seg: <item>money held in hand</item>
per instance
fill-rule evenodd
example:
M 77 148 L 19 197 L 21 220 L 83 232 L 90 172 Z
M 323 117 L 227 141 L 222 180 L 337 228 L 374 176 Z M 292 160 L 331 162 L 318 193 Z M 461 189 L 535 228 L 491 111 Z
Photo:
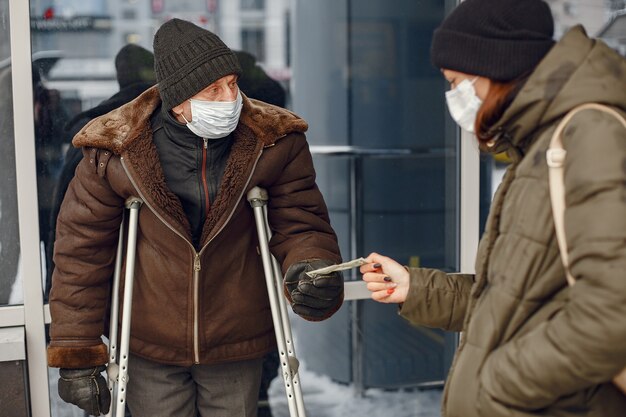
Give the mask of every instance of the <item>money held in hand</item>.
M 315 276 L 325 275 L 333 272 L 338 271 L 346 270 L 356 268 L 368 262 L 362 257 L 350 261 L 318 269 L 311 271 L 305 272 L 308 276 L 313 278 Z

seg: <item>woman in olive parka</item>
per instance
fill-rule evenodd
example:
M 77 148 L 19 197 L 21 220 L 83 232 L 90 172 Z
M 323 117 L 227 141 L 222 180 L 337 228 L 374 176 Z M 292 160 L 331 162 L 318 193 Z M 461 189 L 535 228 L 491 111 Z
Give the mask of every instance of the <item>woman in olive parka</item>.
M 449 274 L 433 269 L 404 267 L 388 257 L 373 253 L 361 270 L 375 301 L 400 304 L 400 314 L 414 324 L 464 332 L 445 387 L 441 414 L 446 417 L 549 416 L 626 416 L 626 397 L 610 380 L 626 366 L 626 129 L 616 116 L 594 109 L 579 111 L 567 124 L 562 136 L 567 155 L 564 168 L 566 207 L 564 219 L 570 271 L 577 283 L 569 288 L 559 252 L 552 215 L 546 150 L 557 125 L 570 110 L 584 103 L 601 103 L 624 115 L 626 111 L 626 60 L 599 40 L 590 39 L 580 25 L 571 29 L 554 45 L 553 22 L 549 7 L 542 0 L 467 0 L 461 3 L 434 33 L 431 58 L 452 86 L 446 94 L 450 113 L 462 128 L 475 132 L 482 150 L 495 153 L 506 151 L 512 161 L 496 193 L 476 258 L 476 274 Z

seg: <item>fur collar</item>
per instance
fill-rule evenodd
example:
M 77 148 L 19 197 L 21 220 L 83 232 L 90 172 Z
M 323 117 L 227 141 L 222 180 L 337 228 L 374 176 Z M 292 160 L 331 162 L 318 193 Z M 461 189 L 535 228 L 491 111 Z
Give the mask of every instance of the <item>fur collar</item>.
M 135 179 L 135 185 L 140 194 L 154 211 L 181 234 L 191 241 L 191 230 L 180 200 L 167 186 L 156 147 L 152 141 L 152 131 L 150 125 L 150 118 L 161 102 L 157 88 L 153 87 L 147 90 L 133 101 L 91 121 L 74 137 L 73 144 L 77 147 L 90 147 L 108 150 L 125 158 L 125 166 L 130 177 Z M 228 213 L 232 212 L 239 201 L 236 197 L 242 194 L 254 167 L 254 159 L 262 152 L 262 148 L 270 146 L 279 139 L 291 133 L 304 133 L 308 126 L 304 120 L 287 110 L 258 101 L 249 99 L 242 94 L 243 106 L 239 124 L 233 133 L 233 144 L 216 200 L 212 205 L 208 216 L 204 224 L 201 241 L 208 242 L 228 219 Z
M 150 116 L 161 102 L 157 85 L 147 90 L 134 100 L 110 112 L 91 121 L 78 132 L 72 142 L 75 147 L 92 147 L 110 150 L 114 153 L 119 155 L 135 141 L 145 135 L 146 130 L 150 130 Z M 248 128 L 258 140 L 266 146 L 270 146 L 278 139 L 290 133 L 304 133 L 308 128 L 308 124 L 300 117 L 288 110 L 256 100 L 247 98 L 242 92 L 243 106 L 239 124 L 236 130 L 240 130 L 242 125 Z

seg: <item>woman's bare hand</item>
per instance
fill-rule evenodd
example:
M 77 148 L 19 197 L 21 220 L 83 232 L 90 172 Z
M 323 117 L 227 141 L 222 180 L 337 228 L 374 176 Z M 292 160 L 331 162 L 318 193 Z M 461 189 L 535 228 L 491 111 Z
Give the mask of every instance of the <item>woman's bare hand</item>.
M 372 292 L 371 298 L 376 301 L 384 303 L 401 303 L 405 301 L 408 293 L 409 283 L 409 273 L 406 268 L 392 259 L 376 253 L 371 253 L 366 259 L 367 263 L 360 267 L 360 271 L 363 275 L 363 279 L 367 284 L 368 290 Z

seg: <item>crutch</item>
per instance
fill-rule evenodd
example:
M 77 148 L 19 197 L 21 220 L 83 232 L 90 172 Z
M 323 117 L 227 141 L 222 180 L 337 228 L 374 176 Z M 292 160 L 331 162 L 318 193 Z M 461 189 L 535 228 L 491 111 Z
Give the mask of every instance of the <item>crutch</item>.
M 107 368 L 108 386 L 111 396 L 111 406 L 107 416 L 123 417 L 125 414 L 126 388 L 128 381 L 128 364 L 132 298 L 134 279 L 135 256 L 137 232 L 138 214 L 143 201 L 135 197 L 131 197 L 126 201 L 125 206 L 129 211 L 128 220 L 128 233 L 126 259 L 125 282 L 123 300 L 123 311 L 119 358 L 118 357 L 118 330 L 119 308 L 119 291 L 121 271 L 123 260 L 123 247 L 125 222 L 123 217 L 120 227 L 111 300 L 111 310 L 109 340 L 109 362 Z M 114 392 L 114 388 L 117 383 L 117 393 Z
M 267 214 L 267 207 L 268 195 L 266 190 L 255 187 L 247 193 L 247 198 L 254 212 L 266 282 L 275 332 L 279 353 L 284 383 L 291 417 L 306 417 L 298 372 L 299 362 L 296 357 L 292 339 L 291 328 L 289 320 L 285 298 L 282 289 L 282 273 L 277 261 L 270 253 L 268 243 L 271 236 Z

